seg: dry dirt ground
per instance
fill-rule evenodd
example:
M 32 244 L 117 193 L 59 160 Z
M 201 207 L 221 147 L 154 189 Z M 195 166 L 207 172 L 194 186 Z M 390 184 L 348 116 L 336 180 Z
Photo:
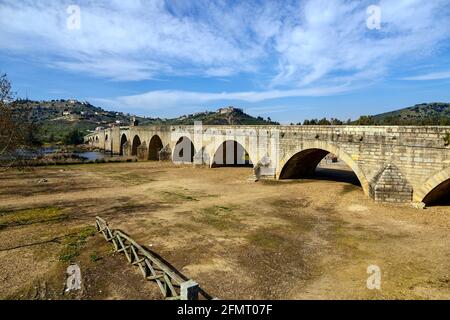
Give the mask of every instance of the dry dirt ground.
M 437 206 L 422 210 L 401 206 L 376 204 L 365 196 L 360 188 L 347 182 L 319 180 L 267 181 L 253 182 L 250 168 L 196 168 L 156 162 L 125 163 L 60 166 L 12 171 L 0 174 L 0 299 L 162 299 L 156 283 L 144 281 L 137 268 L 128 264 L 124 256 L 113 252 L 112 246 L 93 230 L 96 215 L 105 218 L 113 228 L 119 228 L 131 235 L 137 242 L 155 251 L 187 277 L 196 280 L 208 294 L 223 299 L 450 299 L 450 206 Z M 72 261 L 81 267 L 82 291 L 65 294 L 65 270 Z M 377 265 L 381 270 L 381 290 L 369 290 L 366 285 L 368 265 Z

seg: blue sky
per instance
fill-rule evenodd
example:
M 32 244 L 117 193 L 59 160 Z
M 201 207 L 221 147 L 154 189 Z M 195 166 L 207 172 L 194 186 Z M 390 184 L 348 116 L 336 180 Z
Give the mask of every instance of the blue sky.
M 446 0 L 423 1 L 415 0 L 350 1 L 340 0 L 232 1 L 180 0 L 126 1 L 112 0 L 104 1 L 0 0 L 0 71 L 8 74 L 19 96 L 34 99 L 74 98 L 89 101 L 106 109 L 122 111 L 140 115 L 169 117 L 231 105 L 243 108 L 248 113 L 272 118 L 283 123 L 295 122 L 314 117 L 356 118 L 361 115 L 379 113 L 423 102 L 450 102 L 450 2 Z M 70 5 L 78 5 L 79 15 L 72 9 Z

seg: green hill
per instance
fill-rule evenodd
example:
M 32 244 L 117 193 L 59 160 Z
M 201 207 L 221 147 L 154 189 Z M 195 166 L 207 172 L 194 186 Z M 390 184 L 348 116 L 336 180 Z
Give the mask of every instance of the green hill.
M 376 124 L 385 124 L 408 125 L 450 125 L 450 103 L 422 103 L 424 104 L 419 104 L 409 107 L 393 111 L 372 116 L 371 117 Z
M 351 119 L 344 121 L 332 118 L 329 120 L 325 118 L 321 119 L 305 119 L 303 123 L 305 125 L 340 125 L 344 124 L 349 125 L 427 125 L 450 125 L 450 103 L 424 103 L 393 111 L 375 115 L 366 115 L 360 116 L 357 120 L 353 121 Z
M 92 105 L 88 102 L 82 102 L 74 100 L 58 100 L 44 101 L 18 100 L 16 106 L 18 111 L 22 113 L 27 112 L 27 115 L 31 121 L 38 129 L 38 138 L 44 142 L 56 142 L 61 141 L 64 136 L 73 129 L 77 129 L 85 132 L 89 130 L 93 130 L 97 127 L 102 126 L 106 126 L 113 123 L 122 124 L 129 123 L 130 116 L 120 113 L 106 111 L 101 108 Z
M 242 109 L 231 107 L 226 107 L 218 109 L 216 112 L 201 112 L 189 115 L 183 116 L 178 118 L 165 120 L 166 122 L 172 124 L 189 125 L 194 124 L 195 121 L 201 121 L 205 125 L 262 125 L 269 124 L 278 125 L 279 123 L 270 120 L 270 117 L 266 120 L 261 117 L 254 117 L 244 113 Z

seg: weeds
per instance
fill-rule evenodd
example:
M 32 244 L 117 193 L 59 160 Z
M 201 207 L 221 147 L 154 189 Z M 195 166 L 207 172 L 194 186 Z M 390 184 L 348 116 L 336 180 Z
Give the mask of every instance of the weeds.
M 0 211 L 0 229 L 10 226 L 19 225 L 25 225 L 29 224 L 46 222 L 60 220 L 67 218 L 67 214 L 61 208 L 53 207 L 46 207 L 42 208 L 37 208 L 20 210 L 10 211 Z
M 446 134 L 443 139 L 444 139 L 445 145 L 445 146 L 449 146 L 450 144 L 450 133 L 446 133 Z
M 257 232 L 251 234 L 246 237 L 249 242 L 253 245 L 265 249 L 275 250 L 286 244 L 286 239 L 276 234 L 269 232 L 266 231 L 268 230 L 266 230 Z
M 80 254 L 79 250 L 83 247 L 86 242 L 86 239 L 91 236 L 95 235 L 96 231 L 95 227 L 89 226 L 79 230 L 78 234 L 72 235 L 66 238 L 63 249 L 61 252 L 59 259 L 63 262 L 74 262 L 74 259 Z
M 101 257 L 95 252 L 90 255 L 90 260 L 91 262 L 95 262 L 102 259 L 102 257 Z
M 189 195 L 183 194 L 184 193 L 174 192 L 165 191 L 162 193 L 165 198 L 170 201 L 175 201 L 179 200 L 184 201 L 199 201 L 199 200 Z
M 360 189 L 360 187 L 353 185 L 347 184 L 342 187 L 341 194 L 344 195 L 346 194 Z
M 112 179 L 118 181 L 132 185 L 138 185 L 155 181 L 154 179 L 150 178 L 146 175 L 141 174 L 137 173 L 120 173 L 118 174 L 108 174 L 107 176 Z
M 198 222 L 206 224 L 211 226 L 217 229 L 221 230 L 225 229 L 238 228 L 240 227 L 240 220 L 232 213 L 233 209 L 228 207 L 222 206 L 213 206 L 206 208 L 202 209 L 200 217 L 193 219 Z

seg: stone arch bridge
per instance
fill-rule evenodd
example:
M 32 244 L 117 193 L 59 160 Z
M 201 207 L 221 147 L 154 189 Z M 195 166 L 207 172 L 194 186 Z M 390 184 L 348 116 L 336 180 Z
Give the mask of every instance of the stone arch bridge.
M 191 126 L 136 126 L 99 129 L 85 137 L 86 142 L 115 155 L 135 156 L 140 160 L 165 160 L 213 167 L 227 165 L 253 166 L 256 175 L 261 178 L 272 179 L 287 179 L 307 177 L 311 175 L 321 160 L 329 153 L 333 153 L 349 166 L 357 176 L 365 194 L 376 201 L 414 203 L 421 205 L 450 196 L 450 148 L 449 143 L 450 127 L 438 126 L 204 126 L 198 124 Z

